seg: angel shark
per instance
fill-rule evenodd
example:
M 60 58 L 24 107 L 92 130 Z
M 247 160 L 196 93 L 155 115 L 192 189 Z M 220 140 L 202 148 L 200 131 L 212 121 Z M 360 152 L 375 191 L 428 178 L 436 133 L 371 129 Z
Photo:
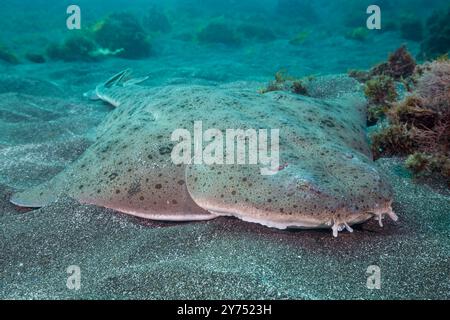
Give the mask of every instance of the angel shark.
M 381 223 L 386 214 L 396 221 L 397 217 L 392 210 L 393 195 L 386 178 L 375 168 L 365 135 L 366 102 L 358 82 L 345 76 L 323 77 L 312 82 L 308 89 L 311 96 L 307 97 L 279 91 L 262 94 L 244 82 L 219 86 L 182 85 L 151 88 L 138 84 L 144 79 L 129 79 L 129 71 L 123 71 L 99 86 L 90 95 L 116 107 L 98 128 L 96 141 L 78 160 L 48 182 L 12 196 L 12 203 L 24 207 L 42 207 L 57 199 L 63 193 L 83 203 L 106 207 L 143 218 L 170 221 L 185 221 L 208 220 L 220 216 L 233 216 L 243 220 L 281 229 L 296 228 L 304 229 L 319 228 L 331 228 L 334 236 L 345 229 L 352 232 L 351 226 L 375 218 Z M 281 164 L 274 175 L 262 175 L 259 166 L 236 164 L 174 164 L 171 155 L 175 143 L 171 138 L 172 133 L 180 127 L 191 131 L 195 121 L 202 121 L 204 127 L 225 130 L 229 128 L 276 128 L 280 129 L 279 154 Z

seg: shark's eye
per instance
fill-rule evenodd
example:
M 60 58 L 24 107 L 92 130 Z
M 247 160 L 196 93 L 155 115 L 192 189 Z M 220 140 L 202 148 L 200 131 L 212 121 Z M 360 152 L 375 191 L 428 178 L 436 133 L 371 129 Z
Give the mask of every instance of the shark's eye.
M 317 194 L 321 194 L 322 192 L 319 187 L 318 187 L 312 182 L 308 180 L 304 179 L 299 179 L 296 186 L 297 188 L 297 190 L 313 192 Z
M 350 153 L 344 153 L 343 156 L 345 159 L 353 159 L 354 157 L 354 155 Z
M 281 165 L 278 167 L 278 172 L 283 170 L 287 168 L 289 165 L 288 163 L 285 163 Z

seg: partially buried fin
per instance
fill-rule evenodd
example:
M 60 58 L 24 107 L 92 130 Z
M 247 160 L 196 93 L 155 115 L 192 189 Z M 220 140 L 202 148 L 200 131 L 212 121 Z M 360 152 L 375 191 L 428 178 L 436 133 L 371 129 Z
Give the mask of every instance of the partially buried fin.
M 94 90 L 91 90 L 83 94 L 84 97 L 91 100 L 102 100 L 100 93 L 111 88 L 116 87 L 125 87 L 139 84 L 149 79 L 148 76 L 136 78 L 131 78 L 132 70 L 130 69 L 126 69 L 116 74 L 103 83 L 99 84 Z

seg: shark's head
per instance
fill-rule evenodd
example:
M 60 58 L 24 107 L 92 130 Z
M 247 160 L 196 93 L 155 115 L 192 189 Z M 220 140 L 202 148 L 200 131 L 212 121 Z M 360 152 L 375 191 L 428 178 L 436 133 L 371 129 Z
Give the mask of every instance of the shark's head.
M 302 152 L 302 159 L 289 154 L 283 158 L 288 159 L 275 175 L 261 175 L 258 167 L 247 165 L 241 166 L 237 165 L 209 166 L 193 166 L 188 168 L 187 178 L 190 194 L 200 206 L 216 214 L 236 216 L 244 220 L 282 229 L 291 228 L 332 228 L 335 235 L 345 228 L 351 230 L 350 226 L 375 217 L 381 222 L 385 214 L 397 219 L 391 208 L 392 198 L 392 191 L 385 178 L 375 168 L 373 163 L 364 154 L 347 152 L 332 148 L 320 147 Z

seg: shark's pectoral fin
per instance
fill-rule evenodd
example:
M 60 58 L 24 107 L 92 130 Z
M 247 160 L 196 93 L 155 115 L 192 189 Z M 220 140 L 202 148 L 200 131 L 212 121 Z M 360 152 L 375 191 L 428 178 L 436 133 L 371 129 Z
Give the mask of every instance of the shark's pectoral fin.
M 184 168 L 170 165 L 142 166 L 137 162 L 130 160 L 129 155 L 124 153 L 115 157 L 102 157 L 96 152 L 104 150 L 104 144 L 91 146 L 82 157 L 52 179 L 45 183 L 15 194 L 11 197 L 10 201 L 17 206 L 33 208 L 38 208 L 48 205 L 61 197 L 67 196 L 76 200 L 83 204 L 94 205 L 111 209 L 150 220 L 173 221 L 192 221 L 209 220 L 216 217 L 196 204 L 191 198 L 187 190 L 184 178 Z M 163 159 L 159 159 L 165 164 L 168 162 Z
M 10 202 L 17 206 L 29 208 L 40 208 L 45 206 L 57 200 L 60 195 L 63 194 L 66 188 L 66 184 L 61 175 L 58 175 L 49 181 L 37 186 L 28 189 L 24 191 L 13 194 L 11 198 L 10 197 Z

